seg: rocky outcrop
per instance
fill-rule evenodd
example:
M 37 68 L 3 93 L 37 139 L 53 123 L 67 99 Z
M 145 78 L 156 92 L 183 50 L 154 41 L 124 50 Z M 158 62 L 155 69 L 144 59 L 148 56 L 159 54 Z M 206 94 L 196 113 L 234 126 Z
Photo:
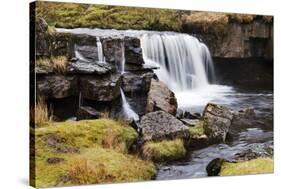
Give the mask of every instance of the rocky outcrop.
M 86 98 L 91 100 L 100 101 L 111 101 L 119 96 L 120 96 L 120 90 L 121 82 L 120 75 L 116 74 L 108 77 L 99 77 L 89 76 L 81 77 L 80 80 L 80 88 L 83 98 Z
M 93 108 L 88 106 L 83 106 L 79 107 L 79 108 L 77 112 L 77 121 L 82 120 L 93 119 L 97 119 L 101 117 L 101 116 L 100 112 L 99 112 Z
M 180 121 L 170 114 L 163 111 L 155 111 L 157 112 L 152 112 L 145 115 L 141 118 L 141 122 L 140 122 L 142 130 L 143 140 L 145 141 L 156 140 L 171 139 L 180 138 L 184 139 L 185 143 L 189 143 L 189 136 L 188 127 L 187 127 Z
M 177 107 L 177 102 L 176 98 L 174 94 L 163 82 L 159 81 L 153 80 L 151 81 L 150 90 L 148 94 L 148 97 L 146 110 L 147 112 L 151 112 L 159 110 L 162 110 L 169 113 L 173 115 L 176 115 Z
M 129 72 L 131 73 L 126 73 L 122 75 L 122 85 L 123 91 L 127 93 L 138 92 L 146 93 L 149 91 L 151 83 L 151 80 L 154 74 L 155 73 L 149 72 L 137 73 Z
M 205 107 L 204 113 L 203 111 L 204 127 L 204 131 L 205 133 L 209 138 L 212 142 L 218 142 L 225 141 L 227 133 L 229 132 L 230 127 L 233 117 L 233 115 L 231 111 L 226 108 L 222 106 L 210 103 Z
M 113 66 L 107 63 L 90 62 L 78 61 L 77 62 L 71 63 L 69 64 L 67 72 L 69 73 L 86 74 L 95 74 L 99 75 L 108 74 L 112 72 L 113 72 L 114 69 Z
M 36 84 L 37 88 L 36 87 L 37 94 L 45 98 L 45 99 L 52 98 L 63 98 L 71 96 L 74 96 L 78 94 L 78 84 L 77 77 L 75 76 L 71 76 L 53 75 L 48 75 L 41 77 L 37 78 Z

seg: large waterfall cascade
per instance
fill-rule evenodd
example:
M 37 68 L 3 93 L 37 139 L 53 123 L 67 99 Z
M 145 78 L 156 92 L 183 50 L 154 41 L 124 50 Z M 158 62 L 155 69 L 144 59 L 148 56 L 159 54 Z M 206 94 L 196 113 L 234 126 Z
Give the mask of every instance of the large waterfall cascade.
M 203 107 L 209 102 L 216 99 L 224 100 L 223 99 L 225 92 L 231 92 L 231 87 L 210 84 L 210 79 L 214 79 L 214 68 L 211 55 L 207 46 L 196 38 L 187 34 L 175 33 L 161 33 L 146 33 L 140 36 L 142 51 L 143 49 L 143 57 L 146 64 L 160 67 L 155 71 L 160 80 L 164 82 L 175 94 L 178 102 L 178 108 L 184 110 L 190 110 L 189 107 Z

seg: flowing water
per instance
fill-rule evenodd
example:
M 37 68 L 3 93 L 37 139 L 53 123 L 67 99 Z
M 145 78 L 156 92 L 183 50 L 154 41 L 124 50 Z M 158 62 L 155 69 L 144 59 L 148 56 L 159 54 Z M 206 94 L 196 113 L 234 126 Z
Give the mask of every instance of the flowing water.
M 58 29 L 59 32 L 84 33 L 96 36 L 104 37 L 121 36 L 136 36 L 140 38 L 143 52 L 143 56 L 146 65 L 152 65 L 161 68 L 155 71 L 159 79 L 165 83 L 174 92 L 177 99 L 179 110 L 202 113 L 203 108 L 208 102 L 212 102 L 224 105 L 234 110 L 239 110 L 248 107 L 253 107 L 257 115 L 258 124 L 245 127 L 237 127 L 233 128 L 232 135 L 233 139 L 225 143 L 212 145 L 202 149 L 190 152 L 184 161 L 174 163 L 167 165 L 160 165 L 156 180 L 201 177 L 206 176 L 206 165 L 213 159 L 218 157 L 232 159 L 236 153 L 259 146 L 269 145 L 273 145 L 273 95 L 272 91 L 247 90 L 216 84 L 214 84 L 215 78 L 214 69 L 211 55 L 207 46 L 196 38 L 190 35 L 173 32 L 159 32 L 155 31 L 111 30 L 91 29 L 79 28 L 70 30 L 66 29 Z M 124 113 L 127 118 L 139 119 L 138 115 L 134 112 L 128 103 L 122 89 L 121 89 L 122 105 Z M 121 68 L 121 73 L 124 73 L 125 61 L 125 57 L 122 57 Z
M 98 51 L 98 62 L 103 63 L 104 62 L 104 58 L 102 44 L 100 40 L 100 37 L 96 37 L 96 43 Z
M 126 119 L 133 119 L 134 121 L 138 121 L 139 119 L 138 113 L 137 115 L 134 111 L 133 111 L 131 107 L 127 101 L 124 93 L 121 87 L 120 90 L 122 101 L 122 110 L 124 115 Z

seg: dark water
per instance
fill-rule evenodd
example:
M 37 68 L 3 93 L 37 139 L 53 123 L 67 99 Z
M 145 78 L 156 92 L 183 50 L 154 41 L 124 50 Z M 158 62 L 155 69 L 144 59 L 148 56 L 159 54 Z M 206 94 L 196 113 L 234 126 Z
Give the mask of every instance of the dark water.
M 233 136 L 232 140 L 222 144 L 215 144 L 199 150 L 193 151 L 189 154 L 185 161 L 175 163 L 168 165 L 159 166 L 159 170 L 155 180 L 170 179 L 177 179 L 188 178 L 203 177 L 207 176 L 206 169 L 207 164 L 212 160 L 219 157 L 229 159 L 229 160 L 233 159 L 235 154 L 248 149 L 253 149 L 253 147 L 263 149 L 263 146 L 272 145 L 273 147 L 273 95 L 272 91 L 250 91 L 238 89 L 234 89 L 232 92 L 225 94 L 223 98 L 212 100 L 214 102 L 222 104 L 234 110 L 239 110 L 248 107 L 254 107 L 257 117 L 257 124 L 246 126 L 232 128 Z M 202 107 L 194 107 L 194 109 L 190 108 L 191 110 L 196 111 L 204 109 Z

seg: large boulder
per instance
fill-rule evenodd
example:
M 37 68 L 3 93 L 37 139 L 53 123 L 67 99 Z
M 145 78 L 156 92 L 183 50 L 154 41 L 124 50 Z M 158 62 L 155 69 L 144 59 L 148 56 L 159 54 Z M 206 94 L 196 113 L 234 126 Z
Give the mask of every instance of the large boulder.
M 203 113 L 204 125 L 204 131 L 205 133 L 209 138 L 212 142 L 224 142 L 229 131 L 230 127 L 233 117 L 233 113 L 228 109 L 222 106 L 216 104 L 210 103 L 208 103 Z
M 169 139 L 182 138 L 187 144 L 189 141 L 189 136 L 188 127 L 187 127 L 180 121 L 170 114 L 163 111 L 155 111 L 157 112 L 152 112 L 145 115 L 141 118 L 141 122 L 140 122 L 142 130 L 143 140 L 145 141 L 158 140 Z
M 83 98 L 84 98 L 97 101 L 111 101 L 119 96 L 120 96 L 120 90 L 121 82 L 120 75 L 116 74 L 114 75 L 106 76 L 102 77 L 92 76 L 81 76 L 80 81 L 80 88 Z
M 174 94 L 163 82 L 152 79 L 151 81 L 150 90 L 148 94 L 148 97 L 146 109 L 147 112 L 151 112 L 159 110 L 162 110 L 169 113 L 173 115 L 176 115 L 177 109 L 177 102 L 176 98 Z
M 150 87 L 151 80 L 154 74 L 152 72 L 148 72 L 136 73 L 129 72 L 124 74 L 123 73 L 122 82 L 122 87 L 125 93 L 134 92 L 141 92 L 146 93 L 149 91 Z
M 50 98 L 63 98 L 71 96 L 76 96 L 78 93 L 77 85 L 78 87 L 77 77 L 75 76 L 52 75 L 47 75 L 42 77 L 38 77 L 36 82 L 37 90 L 38 95 L 42 96 L 47 99 Z

